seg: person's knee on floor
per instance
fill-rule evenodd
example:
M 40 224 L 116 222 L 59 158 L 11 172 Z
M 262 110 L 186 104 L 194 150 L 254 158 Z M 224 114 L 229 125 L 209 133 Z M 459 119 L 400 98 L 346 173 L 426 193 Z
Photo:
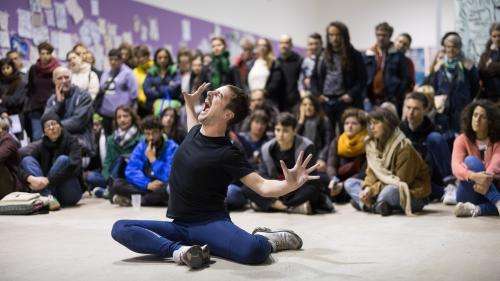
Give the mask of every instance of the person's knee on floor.
M 253 241 L 239 247 L 237 256 L 234 257 L 236 261 L 245 264 L 260 264 L 265 262 L 268 258 L 271 252 L 271 246 L 266 238 L 261 238 L 266 241 L 262 241 L 259 239 L 254 239 Z M 263 245 L 263 243 L 268 244 L 267 246 Z

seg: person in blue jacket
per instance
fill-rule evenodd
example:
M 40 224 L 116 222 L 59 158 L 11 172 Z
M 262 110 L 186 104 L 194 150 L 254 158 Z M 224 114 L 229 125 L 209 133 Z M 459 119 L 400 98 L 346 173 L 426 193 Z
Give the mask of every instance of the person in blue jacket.
M 167 205 L 168 197 L 167 189 L 173 158 L 178 146 L 173 140 L 165 139 L 162 134 L 160 121 L 157 117 L 149 116 L 144 119 L 142 126 L 145 138 L 138 143 L 131 154 L 127 165 L 125 169 L 125 179 L 116 179 L 110 189 L 110 198 L 113 203 L 122 206 L 130 206 L 131 202 L 130 198 L 132 194 L 142 194 L 141 205 L 146 206 L 163 206 Z

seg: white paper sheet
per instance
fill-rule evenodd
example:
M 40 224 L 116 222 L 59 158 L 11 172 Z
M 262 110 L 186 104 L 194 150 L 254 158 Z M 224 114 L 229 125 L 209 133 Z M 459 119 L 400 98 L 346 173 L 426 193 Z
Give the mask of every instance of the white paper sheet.
M 141 40 L 145 42 L 146 41 L 148 40 L 148 27 L 144 25 L 142 25 L 141 28 L 141 32 L 140 36 Z
M 9 22 L 9 14 L 3 11 L 0 11 L 0 30 L 8 30 Z
M 66 28 L 67 30 L 67 14 L 65 5 L 62 3 L 54 2 L 55 14 L 56 20 L 56 24 L 57 28 L 65 30 Z
M 66 0 L 65 4 L 68 12 L 71 16 L 75 24 L 77 24 L 83 19 L 84 15 L 83 9 L 82 8 L 78 3 L 76 0 Z
M 43 8 L 48 8 L 46 9 L 52 8 L 52 0 L 40 0 L 40 3 Z
M 40 1 L 41 0 L 29 0 L 30 8 L 31 11 L 34 12 L 42 12 L 42 7 Z
M 123 42 L 125 42 L 131 44 L 133 44 L 133 37 L 131 33 L 132 32 L 124 32 L 123 34 L 122 32 L 122 36 Z
M 10 40 L 8 31 L 0 31 L 0 47 L 5 48 L 9 48 L 10 50 Z
M 190 41 L 191 41 L 191 29 L 190 20 L 186 19 L 182 19 L 181 23 L 182 39 L 182 40 L 187 42 Z
M 138 15 L 134 15 L 133 18 L 133 31 L 137 33 L 141 31 L 141 21 L 139 16 Z
M 49 41 L 49 31 L 47 26 L 41 26 L 32 29 L 33 41 L 34 44 L 37 45 L 43 42 Z
M 32 12 L 31 15 L 31 22 L 32 28 L 41 27 L 43 24 L 44 26 L 43 17 L 43 13 L 36 12 Z
M 149 38 L 154 41 L 159 41 L 160 37 L 158 23 L 158 19 L 156 18 L 150 18 L 149 21 Z
M 13 115 L 9 115 L 9 117 L 11 124 L 10 133 L 15 134 L 22 132 L 22 128 L 19 115 L 17 114 Z
M 221 29 L 219 25 L 214 25 L 214 30 L 213 35 L 216 36 L 220 36 L 221 34 Z
M 29 45 L 29 64 L 35 64 L 38 58 L 38 51 L 36 47 L 30 44 Z
M 111 35 L 116 35 L 117 33 L 117 24 L 112 23 L 108 23 L 107 26 L 107 32 Z
M 52 9 L 44 9 L 44 12 L 46 20 L 46 24 L 50 27 L 55 27 L 55 19 L 54 10 Z
M 32 34 L 31 29 L 31 12 L 26 10 L 21 9 L 17 9 L 18 17 L 18 35 L 24 38 L 31 38 Z
M 63 32 L 59 32 L 58 41 L 57 48 L 58 46 L 58 55 L 59 59 L 64 60 L 66 57 L 67 52 L 69 52 L 72 48 L 73 47 L 72 34 L 70 33 Z
M 106 32 L 106 20 L 102 18 L 98 18 L 97 20 L 97 24 L 99 29 L 99 32 L 104 35 Z
M 79 29 L 79 33 L 80 39 L 84 45 L 88 46 L 92 45 L 92 41 L 91 30 L 87 20 L 86 19 L 82 25 L 81 25 Z
M 96 63 L 96 68 L 102 70 L 105 62 L 106 60 L 107 62 L 106 57 L 104 53 L 104 49 L 102 45 L 100 44 L 95 44 L 92 49 L 92 52 L 94 56 Z
M 91 15 L 94 16 L 99 16 L 99 0 L 92 0 L 90 1 L 91 11 Z

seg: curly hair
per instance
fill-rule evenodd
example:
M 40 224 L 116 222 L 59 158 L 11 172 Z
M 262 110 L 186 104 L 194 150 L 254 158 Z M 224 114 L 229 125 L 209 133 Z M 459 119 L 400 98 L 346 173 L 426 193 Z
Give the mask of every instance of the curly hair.
M 494 104 L 488 100 L 481 99 L 472 102 L 463 110 L 461 118 L 461 129 L 463 133 L 467 136 L 467 138 L 473 142 L 476 140 L 476 134 L 472 128 L 472 123 L 473 113 L 476 107 L 482 107 L 486 112 L 488 128 L 488 137 L 491 143 L 497 143 L 500 139 L 500 123 L 495 121 L 500 120 L 500 110 L 499 106 Z

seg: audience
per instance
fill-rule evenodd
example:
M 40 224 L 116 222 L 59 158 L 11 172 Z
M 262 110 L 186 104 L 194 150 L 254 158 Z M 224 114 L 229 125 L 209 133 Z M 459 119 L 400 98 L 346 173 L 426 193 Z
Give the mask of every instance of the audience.
M 82 57 L 78 55 L 75 51 L 71 51 L 67 54 L 66 58 L 68 62 L 69 69 L 71 70 L 71 84 L 78 87 L 83 90 L 89 93 L 93 101 L 97 95 L 99 91 L 99 79 L 96 73 L 91 70 L 91 65 L 88 63 L 82 60 Z
M 138 45 L 134 51 L 134 55 L 136 59 L 137 64 L 133 71 L 137 84 L 137 102 L 139 106 L 138 109 L 138 113 L 141 117 L 152 113 L 148 110 L 146 102 L 148 100 L 144 91 L 143 85 L 147 75 L 148 71 L 153 67 L 154 63 L 150 58 L 150 51 L 148 45 Z
M 277 65 L 281 72 L 281 81 L 279 81 L 280 88 L 279 95 L 277 98 L 278 106 L 281 111 L 290 111 L 297 105 L 300 100 L 300 97 L 298 89 L 298 80 L 300 75 L 303 58 L 293 50 L 293 45 L 292 38 L 288 35 L 281 35 L 279 42 L 280 55 L 277 59 Z
M 491 25 L 489 32 L 490 38 L 487 43 L 485 51 L 482 54 L 479 63 L 479 74 L 482 86 L 481 97 L 497 104 L 500 100 L 500 23 L 496 22 Z
M 18 150 L 20 145 L 14 137 L 9 132 L 10 126 L 9 119 L 0 116 L 0 198 L 1 198 L 10 193 L 15 191 L 19 191 L 23 189 L 22 184 L 19 177 L 18 168 L 20 160 L 20 156 Z
M 456 138 L 453 146 L 452 159 L 451 163 L 453 172 L 460 182 L 457 189 L 457 199 L 458 203 L 455 208 L 455 215 L 458 217 L 469 217 L 495 215 L 498 216 L 500 212 L 500 193 L 498 189 L 500 169 L 500 127 L 498 121 L 500 117 L 498 106 L 493 105 L 490 101 L 482 100 L 478 100 L 473 102 L 464 109 L 462 116 L 462 133 Z
M 167 138 L 172 140 L 178 144 L 181 144 L 184 139 L 186 135 L 186 131 L 180 126 L 179 118 L 180 118 L 177 112 L 174 108 L 165 108 L 161 115 L 161 120 L 162 130 L 164 134 Z
M 120 56 L 122 60 L 129 68 L 134 69 L 137 65 L 135 55 L 134 57 L 133 46 L 130 44 L 125 42 L 121 44 L 118 48 L 120 52 Z
M 24 81 L 13 60 L 6 58 L 0 60 L 0 117 L 7 118 L 16 114 L 21 124 L 23 120 L 23 107 L 26 101 L 26 82 Z
M 7 52 L 6 57 L 7 58 L 13 61 L 16 69 L 20 72 L 22 77 L 25 82 L 27 82 L 27 76 L 28 68 L 25 67 L 23 62 L 23 58 L 20 52 L 16 50 L 11 50 Z
M 235 79 L 234 74 L 231 68 L 229 59 L 230 53 L 226 50 L 227 46 L 224 38 L 219 36 L 211 38 L 211 48 L 212 46 L 211 60 L 205 69 L 207 73 L 208 80 L 211 84 L 211 88 L 215 89 L 223 85 L 228 84 L 235 84 Z
M 396 39 L 395 44 L 395 48 L 402 53 L 405 54 L 407 53 L 411 46 L 412 41 L 412 37 L 407 33 L 401 33 Z M 415 67 L 413 62 L 411 58 L 407 57 L 405 57 L 408 73 L 408 84 L 407 88 L 405 92 L 411 92 L 416 84 L 415 79 Z
M 301 67 L 301 72 L 299 77 L 298 86 L 299 91 L 301 98 L 311 93 L 311 78 L 317 61 L 323 50 L 322 47 L 323 45 L 321 35 L 317 33 L 312 33 L 314 34 L 309 35 L 307 42 L 306 56 L 303 61 Z
M 248 37 L 243 37 L 240 42 L 240 46 L 243 52 L 235 59 L 234 66 L 238 80 L 239 81 L 235 84 L 239 84 L 245 91 L 249 91 L 248 78 L 249 72 L 254 59 L 254 43 L 252 39 Z

